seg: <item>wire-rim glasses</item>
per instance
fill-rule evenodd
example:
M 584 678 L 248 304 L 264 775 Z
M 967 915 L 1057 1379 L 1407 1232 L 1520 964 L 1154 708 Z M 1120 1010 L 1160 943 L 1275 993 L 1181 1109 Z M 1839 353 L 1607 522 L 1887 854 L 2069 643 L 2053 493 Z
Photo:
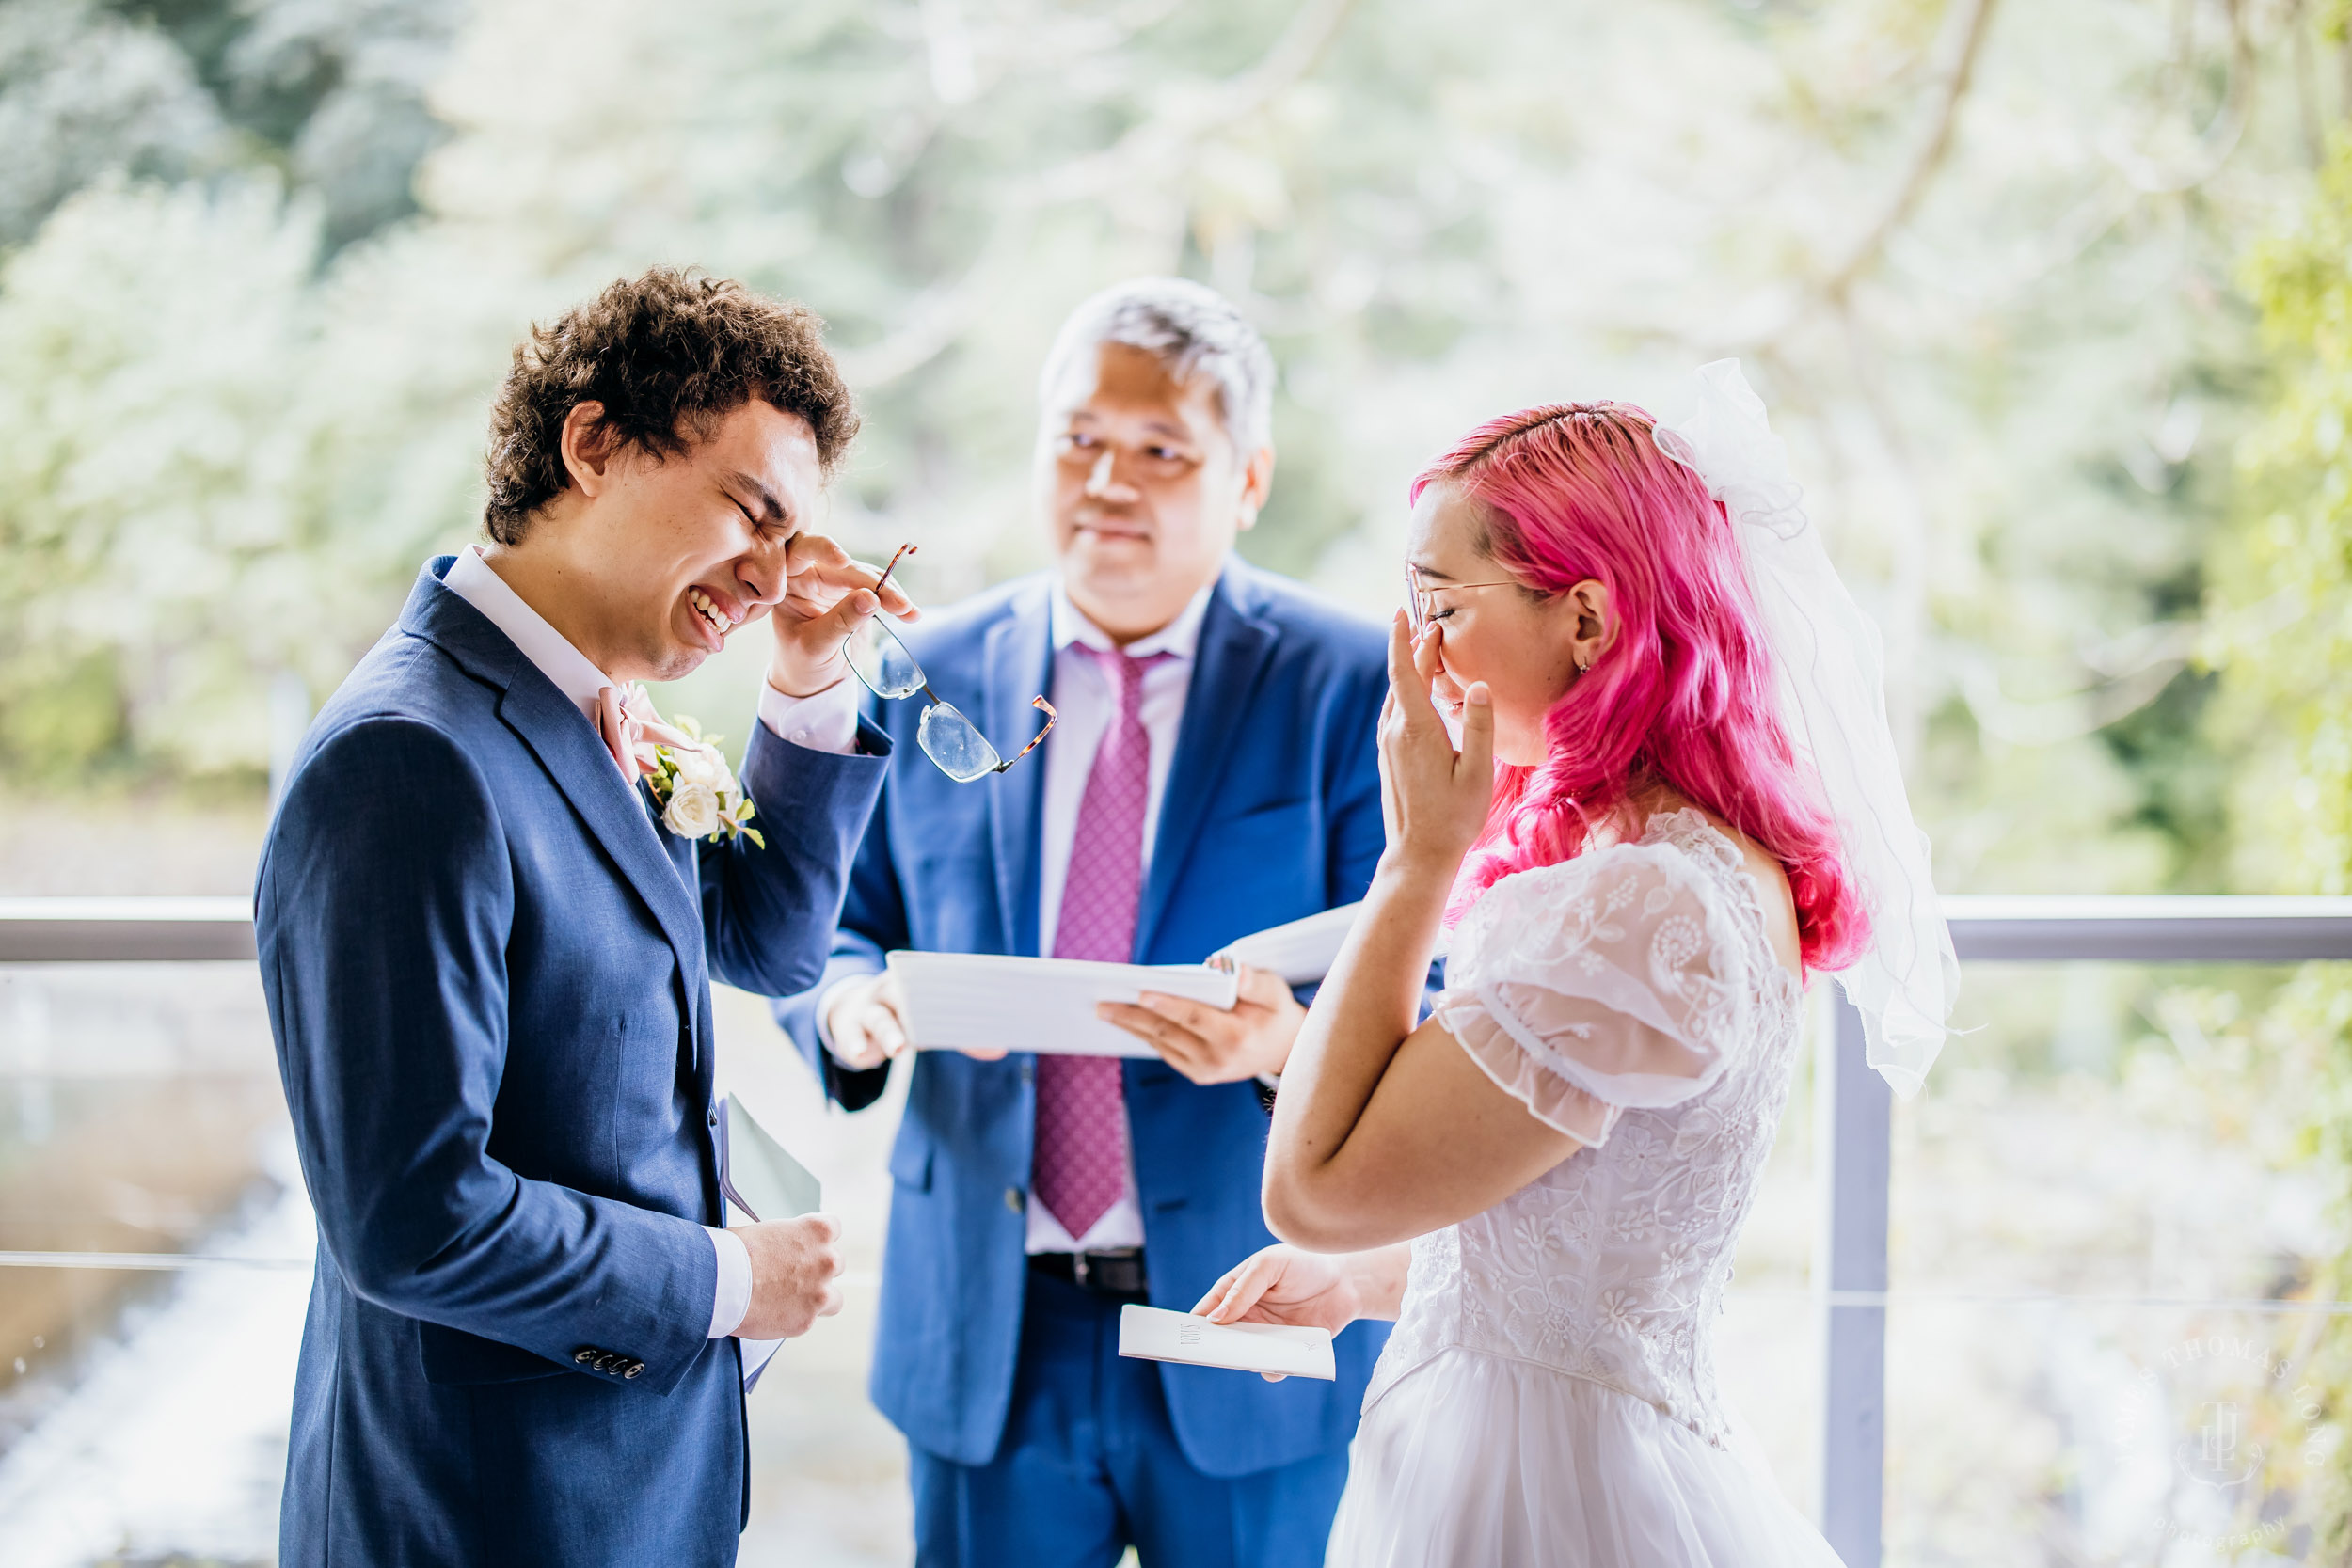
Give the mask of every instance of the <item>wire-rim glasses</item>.
M 1406 602 L 1410 628 L 1417 640 L 1430 623 L 1430 598 L 1436 592 L 1464 590 L 1501 586 L 1524 586 L 1514 579 L 1499 579 L 1488 581 L 1466 583 L 1447 581 L 1432 586 L 1424 585 L 1418 568 L 1408 563 L 1405 568 Z
M 918 663 L 879 612 L 869 618 L 844 641 L 843 654 L 852 673 L 879 697 L 887 700 L 906 699 L 919 692 L 930 699 L 918 719 L 916 738 L 925 754 L 951 779 L 967 784 L 1006 770 L 1038 748 L 1054 727 L 1057 715 L 1044 695 L 1034 696 L 1030 705 L 1043 712 L 1047 722 L 1026 745 L 1010 758 L 1004 758 L 968 718 L 931 690 Z M 901 559 L 918 551 L 911 542 L 895 552 L 875 585 L 877 595 Z

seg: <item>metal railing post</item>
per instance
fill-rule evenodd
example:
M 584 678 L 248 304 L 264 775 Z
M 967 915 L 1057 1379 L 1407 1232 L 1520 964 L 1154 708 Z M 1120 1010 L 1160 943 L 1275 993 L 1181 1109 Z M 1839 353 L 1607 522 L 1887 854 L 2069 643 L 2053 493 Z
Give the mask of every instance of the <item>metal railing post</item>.
M 1817 1081 L 1816 1141 L 1822 1208 L 1816 1286 L 1828 1292 L 1884 1292 L 1888 1284 L 1887 1250 L 1891 1151 L 1891 1089 L 1867 1063 L 1862 1019 L 1841 994 L 1831 991 L 1832 1027 L 1823 1031 Z M 1885 1307 L 1882 1305 L 1838 1305 L 1827 1295 L 1820 1308 L 1823 1366 L 1820 1521 L 1823 1534 L 1848 1568 L 1879 1568 L 1882 1559 L 1885 1430 Z

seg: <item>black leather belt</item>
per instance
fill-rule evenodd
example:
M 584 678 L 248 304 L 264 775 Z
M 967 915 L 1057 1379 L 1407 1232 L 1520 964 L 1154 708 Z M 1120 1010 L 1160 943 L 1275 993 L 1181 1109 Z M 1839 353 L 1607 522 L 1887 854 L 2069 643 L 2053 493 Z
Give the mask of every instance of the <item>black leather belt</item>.
M 1043 1274 L 1104 1296 L 1124 1300 L 1144 1301 L 1149 1294 L 1144 1255 L 1139 1247 L 1115 1251 L 1084 1253 L 1044 1252 L 1028 1255 L 1031 1271 Z

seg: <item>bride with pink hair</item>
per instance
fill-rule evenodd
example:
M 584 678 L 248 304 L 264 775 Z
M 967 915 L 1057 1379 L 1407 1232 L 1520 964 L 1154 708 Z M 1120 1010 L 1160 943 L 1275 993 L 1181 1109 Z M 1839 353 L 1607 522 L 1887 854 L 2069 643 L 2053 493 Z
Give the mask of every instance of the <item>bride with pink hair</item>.
M 1263 1193 L 1269 1227 L 1285 1240 L 1232 1270 L 1195 1309 L 1216 1320 L 1343 1325 L 1358 1317 L 1397 1320 L 1370 1387 L 1327 1561 L 1338 1566 L 1837 1565 L 1830 1548 L 1779 1492 L 1716 1389 L 1711 1342 L 1734 1249 L 1791 1083 L 1806 978 L 1836 972 L 1866 1019 L 1871 1062 L 1906 1094 L 1942 1041 L 1955 969 L 1885 725 L 1875 633 L 1836 580 L 1756 400 L 1731 361 L 1700 372 L 1688 415 L 1667 422 L 1614 402 L 1538 407 L 1484 424 L 1418 479 L 1380 745 L 1390 843 L 1352 936 L 1315 1001 L 1278 1090 Z M 1450 926 L 1446 988 L 1424 1021 L 1417 1008 L 1427 958 Z

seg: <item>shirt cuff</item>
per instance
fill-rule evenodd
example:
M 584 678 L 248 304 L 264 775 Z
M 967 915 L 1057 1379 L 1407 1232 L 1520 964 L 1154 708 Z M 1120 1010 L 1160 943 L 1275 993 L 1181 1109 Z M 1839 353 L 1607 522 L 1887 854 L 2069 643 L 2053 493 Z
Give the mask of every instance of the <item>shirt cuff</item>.
M 821 691 L 802 697 L 789 696 L 763 681 L 757 709 L 758 720 L 779 738 L 811 750 L 848 756 L 856 752 L 858 712 L 855 684 L 847 677 Z
M 717 1266 L 713 1306 L 707 1338 L 716 1339 L 734 1336 L 748 1311 L 753 1290 L 753 1272 L 746 1243 L 727 1229 L 705 1227 L 714 1248 Z

